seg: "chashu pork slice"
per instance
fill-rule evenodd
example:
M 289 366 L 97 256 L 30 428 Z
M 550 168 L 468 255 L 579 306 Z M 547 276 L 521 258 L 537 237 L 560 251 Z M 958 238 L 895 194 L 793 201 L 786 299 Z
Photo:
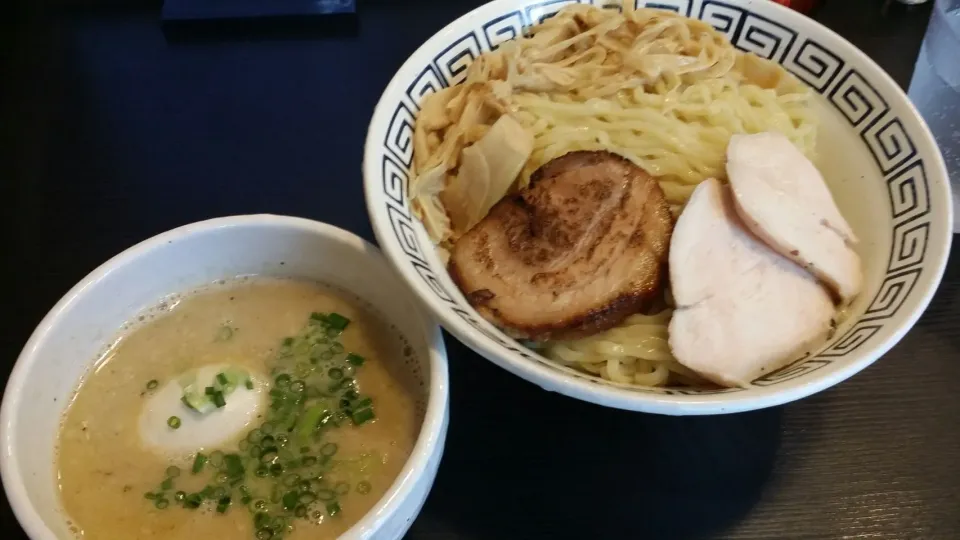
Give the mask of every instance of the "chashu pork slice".
M 669 345 L 678 361 L 708 379 L 725 386 L 744 386 L 757 377 L 781 367 L 829 332 L 835 309 L 829 294 L 814 277 L 795 263 L 777 253 L 750 232 L 738 216 L 730 189 L 714 179 L 708 179 L 697 187 L 679 218 L 671 242 L 669 260 L 671 285 L 676 307 L 669 328 Z
M 736 135 L 731 138 L 727 151 L 727 172 L 741 218 L 753 232 L 777 251 L 806 268 L 829 286 L 842 303 L 848 303 L 861 291 L 863 278 L 860 258 L 853 248 L 857 238 L 837 207 L 822 176 L 813 163 L 780 133 L 761 133 L 752 135 Z
M 659 182 L 634 164 L 618 155 L 600 151 L 578 151 L 556 158 L 533 173 L 530 187 L 497 203 L 487 216 L 454 244 L 449 269 L 454 280 L 480 314 L 515 337 L 536 340 L 577 338 L 611 328 L 644 307 L 661 289 L 673 221 Z

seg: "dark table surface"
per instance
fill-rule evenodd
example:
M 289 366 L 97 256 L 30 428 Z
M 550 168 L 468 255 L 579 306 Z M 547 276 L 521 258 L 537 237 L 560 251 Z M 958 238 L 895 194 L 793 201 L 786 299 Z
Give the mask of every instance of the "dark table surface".
M 0 236 L 7 282 L 0 370 L 7 375 L 22 345 L 46 311 L 71 286 L 101 262 L 130 245 L 169 228 L 210 217 L 255 212 L 291 214 L 329 222 L 373 239 L 362 200 L 360 167 L 365 127 L 382 89 L 408 54 L 447 22 L 479 4 L 479 0 L 361 0 L 357 34 L 289 39 L 167 43 L 158 26 L 158 5 L 75 0 L 69 5 L 24 0 L 0 15 L 0 200 Z M 759 412 L 711 418 L 668 418 L 610 410 L 551 394 L 508 374 L 448 338 L 452 390 L 451 423 L 446 452 L 431 496 L 409 534 L 410 539 L 781 538 L 959 539 L 960 527 L 960 260 L 952 258 L 940 290 L 916 328 L 890 353 L 854 379 L 801 402 Z M 815 17 L 853 41 L 906 87 L 927 21 L 930 7 L 882 13 L 882 0 L 831 0 Z M 0 504 L 0 538 L 25 538 L 6 504 Z

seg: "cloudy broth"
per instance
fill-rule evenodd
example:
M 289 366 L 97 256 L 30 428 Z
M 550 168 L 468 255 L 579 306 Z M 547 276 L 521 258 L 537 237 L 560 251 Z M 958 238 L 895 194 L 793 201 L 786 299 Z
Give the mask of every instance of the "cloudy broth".
M 347 294 L 312 282 L 263 278 L 244 278 L 179 298 L 168 299 L 162 314 L 145 316 L 105 354 L 83 380 L 62 420 L 56 467 L 62 504 L 78 537 L 99 540 L 183 540 L 201 538 L 319 540 L 336 538 L 361 518 L 386 493 L 411 453 L 423 415 L 418 376 L 403 359 L 410 351 L 392 328 Z M 344 379 L 355 378 L 354 408 L 367 406 L 360 402 L 369 397 L 376 418 L 350 416 L 365 411 L 351 409 L 311 432 L 310 447 L 296 439 L 315 400 L 281 402 L 292 407 L 290 424 L 278 422 L 270 444 L 259 429 L 255 445 L 248 436 L 273 408 L 275 398 L 264 395 L 263 413 L 221 448 L 196 448 L 206 456 L 218 451 L 243 457 L 244 473 L 225 482 L 209 464 L 193 475 L 196 453 L 164 456 L 144 444 L 138 427 L 141 411 L 157 385 L 202 367 L 227 362 L 275 386 L 278 358 L 285 358 L 291 369 L 315 369 L 315 375 L 293 375 L 293 389 L 322 393 Z M 322 314 L 338 314 L 350 321 L 326 354 L 304 352 L 298 337 Z M 225 487 L 218 495 L 205 497 L 198 508 L 190 508 L 177 493 L 195 494 L 212 485 Z M 259 477 L 259 453 L 276 444 L 278 455 L 262 456 L 267 473 Z M 345 403 L 342 389 L 327 401 L 332 412 Z M 226 496 L 231 498 L 222 514 L 215 510 Z M 163 490 L 171 466 L 179 471 Z M 313 360 L 296 360 L 295 354 L 313 354 Z M 268 518 L 254 518 L 263 506 Z M 276 515 L 286 515 L 286 522 L 276 521 Z M 286 380 L 282 389 L 292 392 Z M 328 362 L 342 362 L 331 369 Z

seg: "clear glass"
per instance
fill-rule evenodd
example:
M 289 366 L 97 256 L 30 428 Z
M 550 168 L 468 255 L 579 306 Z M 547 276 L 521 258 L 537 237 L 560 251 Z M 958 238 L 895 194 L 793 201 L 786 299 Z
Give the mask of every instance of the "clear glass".
M 960 145 L 960 0 L 936 0 L 931 18 L 909 88 L 909 96 L 928 124 L 936 139 L 946 162 L 953 190 L 954 214 L 960 216 Z M 960 232 L 957 218 L 954 225 L 954 232 Z

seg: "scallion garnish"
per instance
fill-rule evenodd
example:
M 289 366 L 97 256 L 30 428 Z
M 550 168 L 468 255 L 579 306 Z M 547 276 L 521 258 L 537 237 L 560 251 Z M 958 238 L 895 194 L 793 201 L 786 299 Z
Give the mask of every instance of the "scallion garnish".
M 229 341 L 233 336 L 235 329 L 226 324 L 219 327 L 217 331 L 215 336 L 214 341 L 219 342 Z
M 164 509 L 168 507 L 169 503 L 168 499 L 163 498 L 159 498 L 154 501 L 155 508 L 160 509 Z
M 245 469 L 243 465 L 242 460 L 238 454 L 226 454 L 223 459 L 224 461 L 225 471 L 229 478 L 242 478 L 245 472 Z
M 326 324 L 332 328 L 343 331 L 350 323 L 350 319 L 347 318 L 337 313 L 333 312 L 326 316 Z
M 375 418 L 375 415 L 372 409 L 366 408 L 358 411 L 354 411 L 351 418 L 354 424 L 359 426 Z
M 146 386 L 147 390 L 153 390 L 157 388 L 159 384 L 159 380 L 153 379 L 147 382 Z
M 199 474 L 208 460 L 207 456 L 202 453 L 197 453 L 194 461 L 192 466 L 192 470 L 193 474 Z
M 275 540 L 283 538 L 296 519 L 306 518 L 316 521 L 341 514 L 341 505 L 352 490 L 365 495 L 373 490 L 368 480 L 346 482 L 340 480 L 354 477 L 355 472 L 340 473 L 340 468 L 353 461 L 336 459 L 340 447 L 328 438 L 328 430 L 341 428 L 348 420 L 358 427 L 375 419 L 373 398 L 361 394 L 358 374 L 365 362 L 364 357 L 353 352 L 347 353 L 339 337 L 351 322 L 348 318 L 336 313 L 313 313 L 301 333 L 284 339 L 276 354 L 268 379 L 256 384 L 247 371 L 231 368 L 218 373 L 212 379 L 184 386 L 182 401 L 202 416 L 225 406 L 230 394 L 242 385 L 251 391 L 261 384 L 266 387 L 269 405 L 261 424 L 249 432 L 232 451 L 215 451 L 208 456 L 197 452 L 190 470 L 195 474 L 203 474 L 208 485 L 198 492 L 174 491 L 180 468 L 170 466 L 159 489 L 144 495 L 159 508 L 174 502 L 188 509 L 197 509 L 208 499 L 211 508 L 223 515 L 235 501 L 252 514 L 256 538 Z M 169 418 L 168 426 L 181 426 L 183 415 Z
M 175 430 L 181 427 L 181 419 L 176 416 L 172 416 L 167 419 L 167 424 L 170 428 Z
M 323 445 L 320 449 L 320 454 L 326 457 L 330 457 L 336 454 L 338 450 L 338 444 L 330 442 L 332 443 L 327 443 Z
M 202 504 L 203 500 L 203 496 L 199 493 L 193 493 L 186 496 L 184 500 L 184 507 L 192 509 L 196 509 Z

